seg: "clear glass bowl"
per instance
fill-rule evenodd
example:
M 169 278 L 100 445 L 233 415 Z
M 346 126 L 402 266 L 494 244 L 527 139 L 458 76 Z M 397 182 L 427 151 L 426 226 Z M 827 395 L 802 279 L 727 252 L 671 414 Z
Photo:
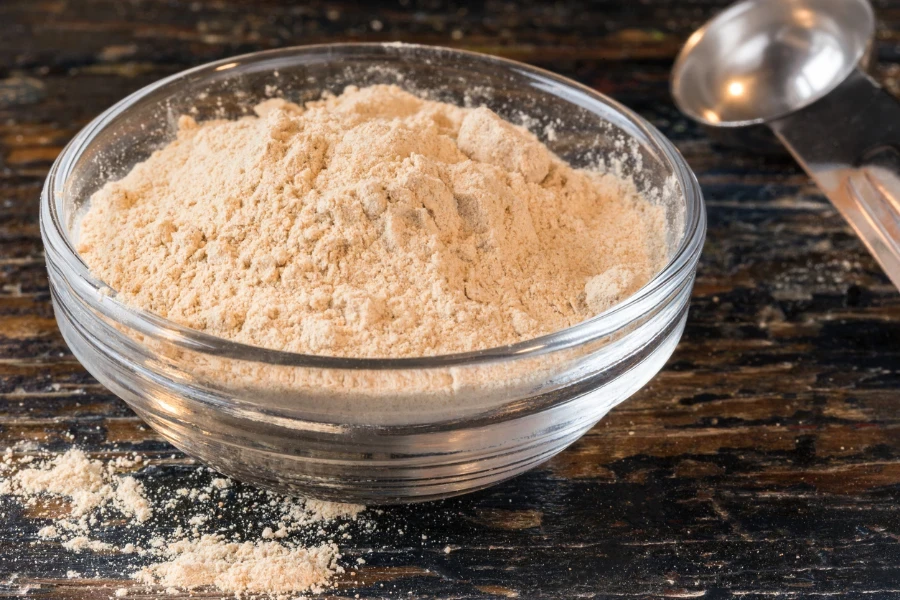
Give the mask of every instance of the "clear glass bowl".
M 696 179 L 676 149 L 651 125 L 621 105 L 577 83 L 530 66 L 483 55 L 439 48 L 393 44 L 343 44 L 291 48 L 245 55 L 185 71 L 137 91 L 99 116 L 70 142 L 51 169 L 42 194 L 41 224 L 56 318 L 68 346 L 89 371 L 175 446 L 230 476 L 282 492 L 347 502 L 390 503 L 436 499 L 484 488 L 536 466 L 572 443 L 614 407 L 647 383 L 666 362 L 682 334 L 697 263 L 705 236 L 705 209 Z M 107 181 L 118 178 L 174 136 L 176 117 L 189 112 L 199 119 L 245 115 L 272 91 L 298 102 L 319 98 L 323 91 L 339 92 L 346 86 L 391 82 L 434 99 L 489 107 L 510 120 L 526 123 L 558 154 L 578 167 L 601 163 L 631 177 L 665 207 L 670 230 L 668 266 L 634 296 L 597 317 L 563 331 L 518 344 L 471 353 L 411 359 L 353 359 L 293 354 L 243 345 L 200 333 L 118 302 L 115 293 L 93 277 L 74 249 L 77 217 L 92 194 Z

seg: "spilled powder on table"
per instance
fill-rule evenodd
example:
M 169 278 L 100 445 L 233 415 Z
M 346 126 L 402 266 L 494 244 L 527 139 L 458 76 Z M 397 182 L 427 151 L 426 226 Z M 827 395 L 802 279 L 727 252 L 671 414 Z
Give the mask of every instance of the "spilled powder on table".
M 33 500 L 40 494 L 67 497 L 71 503 L 71 515 L 81 517 L 95 509 L 104 509 L 113 505 L 123 514 L 134 518 L 139 522 L 145 522 L 153 512 L 144 496 L 142 484 L 130 476 L 112 477 L 117 467 L 114 463 L 108 464 L 89 459 L 81 450 L 75 449 L 57 457 L 20 470 L 0 488 L 0 493 L 12 493 Z
M 140 480 L 120 472 L 144 465 L 139 455 L 106 462 L 89 458 L 82 450 L 74 449 L 53 458 L 35 461 L 29 457 L 15 459 L 9 448 L 0 460 L 0 494 L 15 496 L 23 506 L 35 506 L 42 498 L 67 500 L 69 505 L 69 514 L 37 530 L 37 537 L 54 541 L 70 552 L 118 553 L 135 557 L 132 577 L 142 585 L 162 587 L 172 591 L 205 588 L 238 595 L 246 593 L 279 596 L 286 594 L 324 591 L 335 574 L 342 573 L 341 554 L 333 536 L 320 529 L 324 524 L 355 521 L 364 510 L 364 506 L 291 498 L 254 490 L 252 497 L 233 496 L 228 500 L 258 504 L 259 495 L 275 516 L 270 526 L 264 528 L 258 539 L 241 539 L 231 530 L 215 529 L 209 514 L 200 511 L 187 519 L 187 527 L 164 528 L 167 533 L 142 542 L 137 540 L 117 545 L 96 538 L 110 519 L 127 518 L 126 530 L 148 522 L 156 515 L 163 516 L 185 501 L 193 506 L 197 501 L 223 498 L 232 493 L 233 483 L 229 478 L 215 477 L 204 487 L 180 488 L 163 497 L 150 499 Z M 310 543 L 298 543 L 296 535 L 312 526 L 320 531 Z M 120 597 L 131 592 L 121 587 L 114 595 Z
M 180 588 L 194 588 L 202 586 L 213 586 L 218 590 L 239 593 L 257 593 L 276 594 L 303 591 L 321 592 L 324 585 L 338 569 L 337 560 L 340 555 L 336 544 L 328 543 L 313 547 L 291 547 L 278 542 L 229 542 L 223 535 L 205 534 L 198 538 L 182 539 L 168 545 L 160 551 L 165 561 L 148 566 L 138 572 L 137 579 L 145 583 Z

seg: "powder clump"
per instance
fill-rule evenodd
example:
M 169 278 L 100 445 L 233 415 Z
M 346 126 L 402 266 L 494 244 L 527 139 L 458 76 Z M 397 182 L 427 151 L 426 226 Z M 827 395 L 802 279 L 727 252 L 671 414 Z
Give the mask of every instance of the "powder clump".
M 312 547 L 289 547 L 277 542 L 229 542 L 220 534 L 207 534 L 195 539 L 183 539 L 167 545 L 162 552 L 168 560 L 144 568 L 136 574 L 136 579 L 144 583 L 187 589 L 211 587 L 223 592 L 276 594 L 300 591 L 322 592 L 324 584 L 336 573 L 344 570 L 336 564 L 340 556 L 337 545 L 328 543 Z
M 115 466 L 106 465 L 102 461 L 90 459 L 82 450 L 74 449 L 52 459 L 37 463 L 30 468 L 22 469 L 9 478 L 4 493 L 33 498 L 41 494 L 60 496 L 70 499 L 71 505 L 71 515 L 80 517 L 95 509 L 105 509 L 109 506 L 113 506 L 126 516 L 134 517 L 138 522 L 144 522 L 152 516 L 152 509 L 144 496 L 142 484 L 131 476 L 113 477 Z M 56 537 L 57 533 L 53 528 L 44 528 L 42 537 Z
M 621 301 L 646 283 L 665 259 L 663 209 L 643 199 L 631 183 L 612 175 L 574 169 L 551 152 L 530 132 L 507 122 L 485 107 L 472 109 L 421 99 L 394 86 L 371 86 L 300 106 L 281 99 L 271 99 L 255 107 L 256 116 L 198 123 L 188 116 L 180 118 L 177 139 L 95 194 L 82 221 L 78 249 L 91 269 L 126 302 L 204 332 L 252 345 L 311 354 L 366 357 L 423 356 L 480 349 L 524 340 L 574 325 Z

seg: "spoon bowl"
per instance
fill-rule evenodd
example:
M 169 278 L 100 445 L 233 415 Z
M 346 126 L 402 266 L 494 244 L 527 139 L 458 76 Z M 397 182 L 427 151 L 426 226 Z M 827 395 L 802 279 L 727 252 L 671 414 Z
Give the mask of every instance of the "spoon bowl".
M 853 72 L 866 55 L 875 31 L 875 17 L 867 0 L 745 0 L 730 7 L 692 35 L 683 49 L 673 72 L 673 94 L 680 108 L 689 116 L 707 125 L 733 127 L 764 123 L 804 108 L 830 93 Z

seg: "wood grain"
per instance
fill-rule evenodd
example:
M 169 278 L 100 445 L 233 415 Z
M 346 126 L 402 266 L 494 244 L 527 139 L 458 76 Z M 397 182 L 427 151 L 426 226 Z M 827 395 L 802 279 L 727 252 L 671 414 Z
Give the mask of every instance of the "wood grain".
M 756 156 L 715 146 L 674 108 L 668 95 L 668 71 L 684 37 L 727 2 L 720 0 L 668 0 L 575 2 L 387 3 L 371 10 L 346 2 L 91 0 L 6 0 L 0 4 L 0 447 L 13 446 L 19 455 L 62 452 L 75 444 L 102 458 L 136 450 L 152 459 L 137 474 L 151 492 L 209 475 L 166 444 L 87 374 L 70 354 L 54 326 L 38 227 L 38 197 L 47 168 L 66 142 L 92 117 L 128 93 L 172 72 L 229 55 L 278 46 L 346 40 L 396 40 L 447 45 L 503 55 L 552 69 L 611 95 L 637 110 L 673 139 L 697 173 L 708 204 L 710 227 L 685 337 L 666 369 L 648 387 L 613 412 L 578 443 L 543 467 L 504 485 L 457 500 L 390 509 L 375 518 L 375 532 L 356 527 L 342 548 L 349 561 L 364 555 L 367 565 L 340 580 L 333 597 L 546 598 L 900 598 L 900 297 L 833 209 L 789 158 Z M 127 563 L 117 554 L 71 554 L 35 533 L 65 506 L 47 502 L 26 509 L 0 498 L 0 596 L 105 599 L 126 585 Z M 900 89 L 900 1 L 879 1 L 878 77 L 895 93 Z M 160 520 L 127 535 L 147 536 L 168 524 Z M 112 526 L 109 542 L 126 534 Z

